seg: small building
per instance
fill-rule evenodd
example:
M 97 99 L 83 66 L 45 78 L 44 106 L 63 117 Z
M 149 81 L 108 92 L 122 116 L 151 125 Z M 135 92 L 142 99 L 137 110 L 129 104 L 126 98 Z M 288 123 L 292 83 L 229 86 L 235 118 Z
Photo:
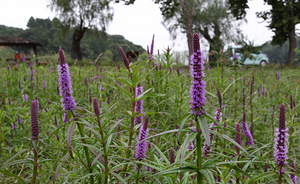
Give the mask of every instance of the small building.
M 41 44 L 34 40 L 20 37 L 0 37 L 0 46 L 19 46 L 28 47 L 31 58 L 33 55 L 37 56 L 37 51 L 36 47 L 38 46 L 43 47 Z

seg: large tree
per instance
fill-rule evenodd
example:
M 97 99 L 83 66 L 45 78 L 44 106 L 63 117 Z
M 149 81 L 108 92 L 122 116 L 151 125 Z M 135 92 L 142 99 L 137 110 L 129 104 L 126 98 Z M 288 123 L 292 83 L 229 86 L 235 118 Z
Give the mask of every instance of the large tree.
M 209 53 L 215 51 L 219 53 L 226 43 L 238 42 L 240 38 L 241 34 L 241 30 L 239 28 L 239 22 L 234 21 L 234 18 L 231 13 L 228 13 L 228 5 L 226 0 L 211 0 L 209 1 L 203 1 L 200 6 L 198 6 L 196 10 L 196 14 L 194 17 L 194 29 L 202 35 L 206 39 L 209 44 Z M 210 54 L 209 60 L 213 62 L 217 61 L 217 54 Z
M 265 0 L 263 1 L 272 7 L 270 11 L 258 12 L 257 15 L 258 17 L 262 18 L 269 23 L 268 27 L 275 33 L 272 40 L 272 44 L 276 44 L 283 45 L 286 40 L 289 40 L 289 50 L 288 55 L 287 64 L 291 64 L 295 59 L 295 48 L 297 48 L 296 36 L 295 29 L 296 25 L 300 23 L 300 2 L 297 0 Z M 237 19 L 243 18 L 246 14 L 245 9 L 249 8 L 248 4 L 248 0 L 229 0 L 230 8 Z
M 226 41 L 234 41 L 233 38 L 237 38 L 237 36 L 231 36 L 233 35 L 238 35 L 232 33 L 240 33 L 239 29 L 232 29 L 236 27 L 233 24 L 234 20 L 232 15 L 227 12 L 228 8 L 226 0 L 179 0 L 175 1 L 165 0 L 158 0 L 157 2 L 161 4 L 161 11 L 164 18 L 164 22 L 163 23 L 170 33 L 175 37 L 177 33 L 176 31 L 179 29 L 183 32 L 186 33 L 189 51 L 189 57 L 192 53 L 192 38 L 193 32 L 197 32 L 201 35 L 206 39 L 210 46 L 209 51 L 211 52 L 213 51 L 220 52 Z M 217 58 L 214 55 L 210 56 L 210 61 L 216 61 Z
M 104 33 L 106 25 L 112 20 L 113 14 L 109 5 L 109 0 L 51 0 L 50 6 L 52 10 L 59 12 L 59 18 L 62 23 L 63 27 L 68 29 L 71 28 L 74 30 L 72 41 L 72 45 L 73 51 L 77 60 L 82 60 L 82 57 L 80 47 L 80 42 L 84 35 L 87 29 L 101 29 Z

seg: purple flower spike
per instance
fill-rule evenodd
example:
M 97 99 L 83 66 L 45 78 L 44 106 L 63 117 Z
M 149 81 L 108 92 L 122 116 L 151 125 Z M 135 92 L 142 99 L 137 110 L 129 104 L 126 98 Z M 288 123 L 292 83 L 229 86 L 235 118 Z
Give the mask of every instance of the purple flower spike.
M 135 112 L 139 112 L 135 115 L 139 115 L 143 113 L 143 99 L 142 99 L 138 101 L 137 100 L 135 108 Z M 143 93 L 143 86 L 142 88 L 139 82 L 137 89 L 136 87 L 136 98 Z M 135 118 L 135 122 L 133 123 L 138 124 L 142 123 L 143 119 L 143 116 L 138 116 L 136 117 Z
M 20 124 L 22 123 L 20 116 L 18 115 L 17 123 Z
M 290 95 L 290 109 L 293 109 L 294 105 L 293 107 L 293 102 L 292 95 Z
M 289 134 L 287 133 L 288 129 L 287 127 L 286 129 L 285 118 L 285 105 L 283 104 L 282 103 L 280 107 L 279 124 L 279 128 L 276 129 L 277 132 L 276 135 L 274 149 L 274 156 L 278 166 L 282 167 L 283 166 L 288 163 L 285 161 L 288 159 L 287 152 L 288 154 L 288 149 L 287 145 L 288 139 Z
M 150 60 L 154 60 L 153 56 L 154 48 L 154 34 L 153 36 L 151 45 L 150 49 L 150 53 L 149 50 L 148 45 L 147 48 L 147 53 L 149 54 L 148 59 Z
M 97 99 L 95 98 L 94 97 L 93 102 L 94 112 L 97 117 L 101 116 L 100 115 L 100 111 Z
M 37 107 L 37 114 L 39 111 L 39 105 L 37 97 L 35 99 Z
M 59 52 L 60 65 L 58 65 L 59 80 L 60 92 L 60 93 L 62 97 L 63 108 L 65 111 L 69 111 L 73 110 L 76 106 L 76 104 L 73 97 L 72 92 L 71 82 L 69 74 L 69 68 L 67 63 L 65 63 L 65 59 L 63 50 L 60 47 Z
M 67 116 L 67 112 L 64 113 L 63 121 L 64 123 L 68 122 Z
M 197 33 L 196 32 L 193 36 L 193 54 L 190 59 L 191 59 L 190 73 L 193 78 L 193 83 L 190 89 L 190 94 L 191 98 L 190 102 L 191 106 L 191 114 L 196 114 L 201 115 L 205 113 L 203 107 L 205 104 L 205 83 L 206 82 L 201 79 L 205 76 L 204 69 L 204 62 L 202 53 L 200 49 L 199 37 Z
M 130 65 L 128 58 L 127 58 L 125 53 L 121 47 L 119 47 L 119 50 L 121 54 L 124 64 L 127 69 L 129 69 L 129 63 Z
M 236 50 L 235 48 L 234 51 L 233 58 L 235 62 L 237 59 Z
M 55 114 L 54 118 L 55 122 L 55 126 L 57 127 L 58 125 L 57 120 L 57 116 Z
M 15 130 L 16 130 L 16 128 L 15 121 L 12 126 L 12 129 Z
M 103 85 L 101 85 L 100 88 L 101 91 L 105 90 L 104 89 Z
M 280 69 L 278 69 L 277 75 L 277 79 L 279 82 L 280 78 Z
M 170 164 L 173 164 L 175 161 L 175 153 L 173 148 L 171 148 L 170 151 Z
M 35 100 L 31 102 L 31 128 L 32 140 L 34 140 L 38 139 L 39 131 L 38 117 L 37 108 L 37 104 Z
M 94 80 L 98 78 L 97 74 L 92 80 L 93 83 L 94 81 Z
M 138 141 L 139 143 L 137 145 L 136 155 L 136 159 L 141 160 L 145 158 L 146 151 L 146 147 L 147 141 L 142 141 L 142 140 L 147 138 L 149 129 L 147 128 L 148 126 L 149 118 L 147 117 L 146 116 L 144 124 L 140 127 L 140 129 L 138 137 Z
M 156 35 L 153 35 L 151 46 L 150 50 L 150 54 L 152 57 L 154 50 L 154 36 Z
M 190 142 L 190 143 L 187 150 L 189 151 L 193 151 L 194 150 L 194 146 L 193 142 Z
M 45 80 L 43 78 L 43 89 L 47 88 L 46 87 Z
M 33 81 L 33 70 L 31 70 L 31 74 L 30 77 L 31 75 L 30 80 Z
M 290 174 L 289 176 L 293 182 L 295 184 L 297 184 L 297 176 L 293 174 Z M 296 173 L 295 170 L 295 166 L 293 162 L 291 165 L 290 165 L 292 169 L 291 168 L 291 172 Z
M 27 102 L 27 95 L 24 90 L 23 98 L 23 102 Z
M 254 145 L 253 140 L 253 138 L 248 128 L 246 121 L 246 115 L 247 114 L 243 113 L 242 128 L 244 134 L 247 139 L 246 145 Z

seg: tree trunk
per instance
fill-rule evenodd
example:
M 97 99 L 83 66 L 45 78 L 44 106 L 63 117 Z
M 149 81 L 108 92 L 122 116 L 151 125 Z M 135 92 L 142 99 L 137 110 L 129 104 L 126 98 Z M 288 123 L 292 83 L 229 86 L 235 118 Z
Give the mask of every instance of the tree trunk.
M 189 58 L 193 53 L 192 42 L 193 42 L 192 37 L 193 39 L 193 32 L 192 15 L 192 11 L 190 10 L 190 6 L 189 1 L 185 0 L 184 0 L 182 4 L 182 9 L 184 17 L 185 24 L 186 28 L 186 33 L 188 45 L 189 54 Z
M 87 28 L 85 26 L 82 30 L 81 28 L 79 29 L 75 29 L 75 31 L 73 35 L 73 38 L 72 45 L 75 56 L 75 59 L 80 60 L 78 61 L 82 60 L 82 57 L 80 47 L 80 42 L 83 37 L 84 34 Z
M 290 13 L 291 17 L 289 21 L 289 35 L 288 33 L 289 41 L 289 49 L 287 65 L 291 65 L 295 60 L 295 56 L 296 56 L 295 50 L 297 47 L 296 37 L 295 30 L 294 16 L 293 12 L 292 5 L 290 5 Z

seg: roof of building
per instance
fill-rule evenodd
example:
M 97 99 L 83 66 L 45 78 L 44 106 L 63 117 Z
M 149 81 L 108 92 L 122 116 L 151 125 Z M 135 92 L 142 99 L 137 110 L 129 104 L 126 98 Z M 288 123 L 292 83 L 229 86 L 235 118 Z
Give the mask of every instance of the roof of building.
M 19 37 L 0 37 L 0 47 L 1 45 L 6 46 L 39 46 L 44 47 L 41 44 L 36 41 L 33 41 L 35 40 Z

